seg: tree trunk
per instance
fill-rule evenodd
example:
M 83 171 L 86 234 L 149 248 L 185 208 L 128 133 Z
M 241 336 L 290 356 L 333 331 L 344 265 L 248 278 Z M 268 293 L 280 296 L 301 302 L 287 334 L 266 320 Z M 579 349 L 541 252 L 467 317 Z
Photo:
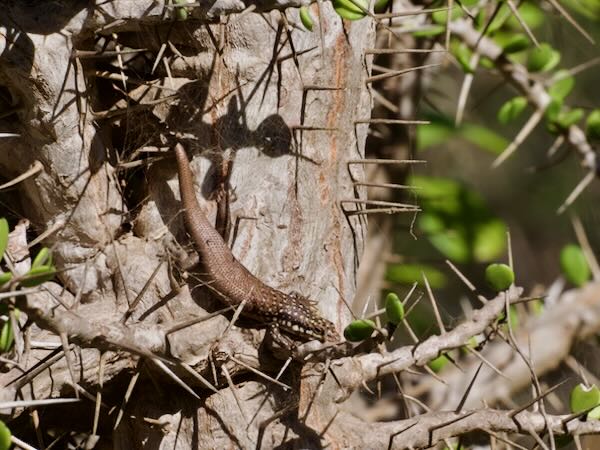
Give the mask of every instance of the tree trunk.
M 0 165 L 5 182 L 34 167 L 39 169 L 4 196 L 2 216 L 9 216 L 13 229 L 19 218 L 30 221 L 12 232 L 9 252 L 21 274 L 28 270 L 29 260 L 18 263 L 15 255 L 38 236 L 51 249 L 59 274 L 44 290 L 18 300 L 22 322 L 33 321 L 15 347 L 21 368 L 28 369 L 54 352 L 57 356 L 37 374 L 16 380 L 22 372 L 15 366 L 0 375 L 1 400 L 82 396 L 80 404 L 48 407 L 40 424 L 44 431 L 91 433 L 88 443 L 98 440 L 98 448 L 172 448 L 285 447 L 350 446 L 349 436 L 331 423 L 337 413 L 331 388 L 315 398 L 324 364 L 290 365 L 279 382 L 267 381 L 257 370 L 274 377 L 283 366 L 262 343 L 264 332 L 242 322 L 239 327 L 228 328 L 231 312 L 183 328 L 185 322 L 221 308 L 190 272 L 184 282 L 179 279 L 184 255 L 193 253 L 183 226 L 174 162 L 170 149 L 177 140 L 186 144 L 196 179 L 196 191 L 207 214 L 228 237 L 235 256 L 258 278 L 285 292 L 297 291 L 315 300 L 321 312 L 341 330 L 350 318 L 347 305 L 354 299 L 356 272 L 366 230 L 366 216 L 352 213 L 366 193 L 352 183 L 363 178 L 362 165 L 349 162 L 363 158 L 368 124 L 356 122 L 370 118 L 369 61 L 363 51 L 374 44 L 372 21 L 343 22 L 328 4 L 309 7 L 319 22 L 312 33 L 302 30 L 296 9 L 241 10 L 241 4 L 226 1 L 195 9 L 186 21 L 173 21 L 173 9 L 148 1 L 119 1 L 87 6 L 87 2 L 11 4 L 0 19 L 0 101 L 4 102 L 0 130 L 18 133 L 18 137 L 0 140 Z M 195 374 L 172 368 L 200 399 L 176 385 L 159 364 L 179 359 L 217 388 L 215 394 Z M 98 395 L 102 401 L 97 429 L 93 424 Z M 22 414 L 16 432 L 30 430 Z M 66 356 L 60 351 L 75 343 Z

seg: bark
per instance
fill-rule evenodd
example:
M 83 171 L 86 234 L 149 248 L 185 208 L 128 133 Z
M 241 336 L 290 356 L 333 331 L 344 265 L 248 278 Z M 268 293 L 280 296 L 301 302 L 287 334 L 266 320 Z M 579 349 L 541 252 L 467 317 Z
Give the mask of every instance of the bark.
M 51 352 L 30 343 L 44 341 L 46 348 L 60 347 L 61 334 L 78 347 L 34 375 L 9 383 L 20 375 L 19 367 L 0 375 L 3 400 L 73 395 L 73 382 L 90 393 L 101 392 L 106 405 L 125 405 L 123 420 L 101 408 L 98 446 L 132 449 L 144 442 L 152 448 L 193 448 L 254 447 L 261 433 L 266 446 L 279 444 L 309 446 L 318 443 L 331 407 L 321 400 L 311 408 L 312 420 L 298 421 L 298 403 L 305 404 L 315 387 L 294 379 L 293 394 L 249 371 L 248 366 L 273 374 L 283 365 L 261 347 L 262 331 L 250 327 L 229 329 L 224 315 L 169 333 L 174 326 L 217 309 L 192 275 L 180 290 L 173 280 L 178 255 L 192 250 L 183 228 L 174 163 L 168 150 L 176 138 L 184 142 L 192 155 L 198 195 L 211 219 L 216 216 L 220 176 L 229 165 L 231 244 L 234 253 L 251 272 L 279 290 L 299 292 L 316 300 L 322 313 L 342 329 L 350 316 L 345 302 L 354 297 L 356 272 L 367 225 L 363 218 L 346 213 L 357 208 L 341 201 L 364 197 L 351 183 L 363 176 L 361 165 L 348 165 L 348 161 L 362 158 L 368 124 L 355 124 L 355 120 L 370 118 L 371 99 L 364 80 L 369 76 L 369 60 L 362 51 L 375 40 L 372 21 L 343 22 L 327 3 L 321 10 L 322 36 L 299 29 L 298 11 L 280 3 L 258 5 L 257 11 L 236 14 L 247 7 L 239 2 L 214 2 L 210 8 L 194 8 L 193 19 L 176 23 L 165 4 L 134 1 L 67 4 L 11 2 L 0 20 L 0 83 L 6 107 L 15 111 L 0 120 L 0 128 L 21 136 L 0 141 L 0 168 L 8 181 L 39 161 L 43 170 L 18 184 L 9 200 L 19 216 L 30 220 L 28 239 L 47 233 L 42 243 L 52 249 L 59 273 L 57 282 L 17 302 L 35 324 L 29 327 L 18 363 L 27 370 Z M 200 401 L 180 389 L 150 361 L 153 356 L 167 362 L 182 361 L 219 388 L 217 395 L 178 366 L 178 373 L 196 391 Z M 68 409 L 72 417 L 65 429 L 89 431 L 95 405 L 86 400 Z M 117 57 L 88 58 L 89 51 L 145 50 Z M 282 410 L 284 414 L 263 430 L 262 421 Z M 122 399 L 132 376 L 137 380 L 131 397 Z M 332 435 L 327 440 L 340 444 L 344 437 Z M 59 426 L 49 418 L 43 426 Z

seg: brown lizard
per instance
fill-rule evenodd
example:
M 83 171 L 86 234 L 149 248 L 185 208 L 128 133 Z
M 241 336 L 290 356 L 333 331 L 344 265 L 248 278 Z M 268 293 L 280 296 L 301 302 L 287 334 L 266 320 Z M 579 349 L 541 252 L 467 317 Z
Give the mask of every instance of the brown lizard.
M 208 282 L 211 288 L 220 295 L 225 303 L 236 306 L 245 301 L 242 314 L 258 320 L 270 326 L 275 338 L 280 330 L 304 341 L 317 339 L 323 342 L 338 342 L 340 338 L 333 323 L 323 318 L 311 300 L 296 293 L 287 294 L 267 285 L 251 273 L 237 260 L 224 240 L 207 219 L 196 198 L 193 183 L 193 178 L 186 151 L 179 142 L 174 149 L 177 161 L 180 193 L 183 207 L 186 228 L 203 264 Z

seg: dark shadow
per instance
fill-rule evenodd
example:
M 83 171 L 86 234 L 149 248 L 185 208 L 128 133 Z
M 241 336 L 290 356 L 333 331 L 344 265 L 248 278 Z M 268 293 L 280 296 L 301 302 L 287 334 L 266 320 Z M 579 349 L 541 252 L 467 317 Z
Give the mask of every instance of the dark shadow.
M 22 32 L 29 33 L 47 35 L 61 31 L 70 20 L 81 11 L 89 7 L 91 3 L 87 0 L 9 0 L 2 5 L 3 12 L 0 16 L 0 24 L 9 27 L 14 27 Z

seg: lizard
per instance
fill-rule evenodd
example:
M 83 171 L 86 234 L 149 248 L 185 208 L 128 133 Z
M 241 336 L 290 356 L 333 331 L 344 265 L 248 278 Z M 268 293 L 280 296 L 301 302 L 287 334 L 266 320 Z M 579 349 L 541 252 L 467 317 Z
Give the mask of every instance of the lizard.
M 231 306 L 236 306 L 245 303 L 241 314 L 269 325 L 274 338 L 287 346 L 289 342 L 280 335 L 279 331 L 303 341 L 318 340 L 322 342 L 339 342 L 340 339 L 334 324 L 322 316 L 312 300 L 297 293 L 285 293 L 268 285 L 263 282 L 238 261 L 223 238 L 212 225 L 198 203 L 195 193 L 192 173 L 186 151 L 181 143 L 177 143 L 174 147 L 185 226 L 188 233 L 205 269 L 207 280 L 213 290 L 218 293 L 224 302 Z

